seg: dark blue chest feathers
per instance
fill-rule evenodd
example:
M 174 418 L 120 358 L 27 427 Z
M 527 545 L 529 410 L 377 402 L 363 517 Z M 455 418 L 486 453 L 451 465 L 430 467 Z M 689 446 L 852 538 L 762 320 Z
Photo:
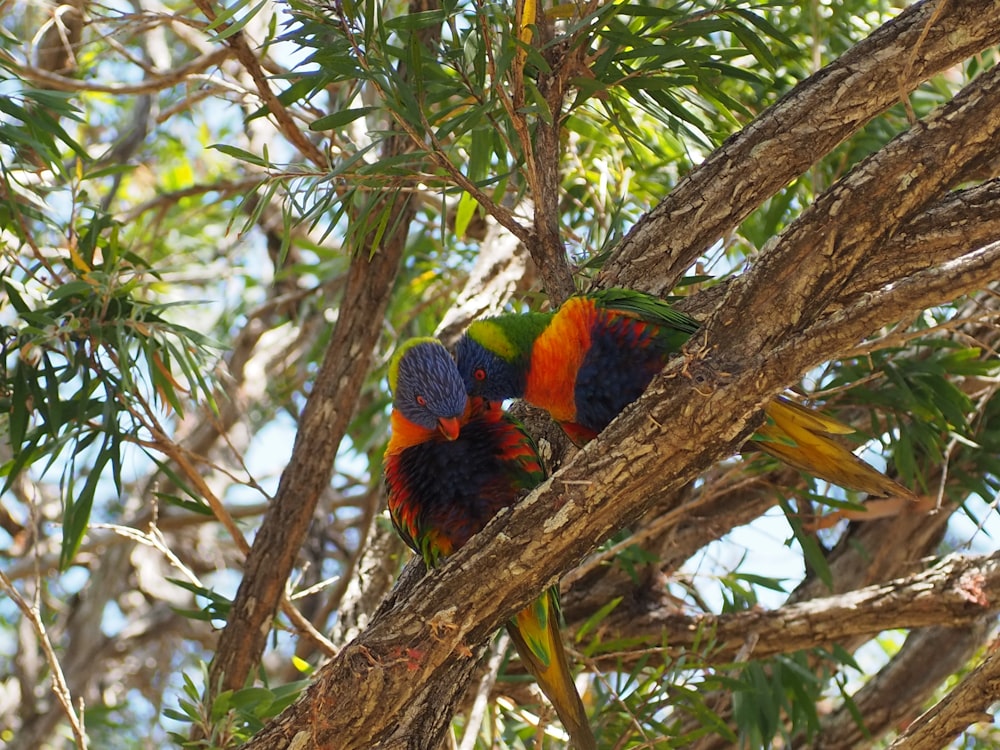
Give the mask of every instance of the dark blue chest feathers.
M 462 546 L 500 510 L 515 503 L 531 488 L 521 487 L 513 467 L 503 457 L 496 425 L 473 422 L 463 427 L 460 437 L 453 441 L 434 441 L 406 448 L 400 455 L 401 474 L 407 478 L 408 499 L 418 510 L 420 527 L 437 529 L 450 539 L 456 548 Z
M 669 343 L 659 336 L 657 327 L 628 317 L 606 313 L 599 318 L 592 331 L 591 345 L 585 356 L 578 373 L 574 394 L 578 424 L 599 433 L 629 404 L 636 400 L 644 391 L 655 374 L 660 371 L 672 352 Z

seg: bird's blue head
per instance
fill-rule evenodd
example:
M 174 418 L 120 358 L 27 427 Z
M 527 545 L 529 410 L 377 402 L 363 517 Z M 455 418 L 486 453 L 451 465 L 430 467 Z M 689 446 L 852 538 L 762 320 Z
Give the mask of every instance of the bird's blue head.
M 523 397 L 526 385 L 526 367 L 522 361 L 521 353 L 502 329 L 493 319 L 474 322 L 456 346 L 457 366 L 466 390 L 470 396 L 478 396 L 492 402 L 499 402 L 507 399 Z
M 412 423 L 429 430 L 439 430 L 446 438 L 453 440 L 458 437 L 468 398 L 461 378 L 451 356 L 441 342 L 433 338 L 428 337 L 410 339 L 398 348 L 389 367 L 389 381 L 393 396 L 393 406 Z

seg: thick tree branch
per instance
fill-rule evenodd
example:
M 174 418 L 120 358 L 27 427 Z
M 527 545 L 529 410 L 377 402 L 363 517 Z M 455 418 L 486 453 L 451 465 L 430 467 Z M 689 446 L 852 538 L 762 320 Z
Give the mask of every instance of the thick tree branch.
M 855 273 L 837 297 L 837 303 L 844 304 L 863 293 L 876 290 L 902 276 L 929 268 L 960 256 L 975 248 L 1000 239 L 1000 179 L 992 179 L 977 186 L 949 193 L 939 200 L 926 206 L 924 210 L 910 217 L 879 248 L 878 252 L 870 254 L 861 261 Z
M 944 698 L 912 723 L 890 746 L 890 750 L 936 750 L 947 745 L 971 724 L 982 722 L 993 723 L 993 716 L 988 710 L 1000 697 L 1000 649 L 994 649 L 990 651 L 981 664 Z
M 338 446 L 345 432 L 370 363 L 406 239 L 412 211 L 411 201 L 400 193 L 395 197 L 393 231 L 374 255 L 360 249 L 353 257 L 337 323 L 323 362 L 303 412 L 290 461 L 281 478 L 276 495 L 256 537 L 245 565 L 245 574 L 234 600 L 226 629 L 222 633 L 211 672 L 214 685 L 220 678 L 225 689 L 241 688 L 263 651 L 273 616 L 321 493 L 328 487 Z
M 970 248 L 979 247 L 1000 238 L 1000 179 L 992 179 L 977 186 L 952 192 L 910 217 L 874 252 L 865 256 L 843 288 L 830 305 L 830 309 L 838 309 L 855 301 L 859 295 L 879 289 L 904 275 L 927 269 L 967 253 Z M 720 304 L 733 280 L 728 279 L 679 301 L 677 307 L 699 319 L 703 319 Z
M 660 647 L 665 642 L 672 649 L 689 647 L 708 637 L 715 645 L 715 650 L 705 656 L 713 663 L 731 662 L 752 643 L 748 656 L 758 659 L 812 647 L 837 643 L 856 636 L 869 637 L 888 629 L 926 627 L 945 624 L 956 627 L 972 624 L 989 612 L 1000 609 L 1000 552 L 986 557 L 953 554 L 934 567 L 907 577 L 827 597 L 800 602 L 769 611 L 754 610 L 724 615 L 707 614 L 690 617 L 662 608 L 640 615 L 631 612 L 618 616 L 614 612 L 602 622 L 600 632 L 607 639 L 637 639 L 636 652 Z M 596 657 L 597 663 L 630 663 L 630 653 L 617 653 Z
M 775 350 L 779 355 L 794 352 L 799 356 L 808 356 L 806 351 L 812 347 L 823 348 L 822 338 L 829 335 L 841 339 L 847 331 L 856 331 L 858 339 L 875 328 L 870 324 L 876 320 L 883 322 L 897 320 L 908 314 L 982 288 L 1000 276 L 1000 240 L 939 266 L 912 275 L 894 284 L 889 284 L 880 291 L 870 295 L 864 300 L 831 315 L 800 333 L 788 336 Z
M 927 78 L 1000 41 L 1000 6 L 991 0 L 972 0 L 960 3 L 937 0 L 914 4 L 830 65 L 804 81 L 690 172 L 664 201 L 634 226 L 605 266 L 597 280 L 597 286 L 624 286 L 660 294 L 669 291 L 691 263 L 715 242 L 738 226 L 751 212 L 874 117 L 898 101 L 899 91 L 908 91 Z
M 971 625 L 958 627 L 939 626 L 912 631 L 897 654 L 852 697 L 854 706 L 865 722 L 859 726 L 855 715 L 845 705 L 821 721 L 821 729 L 811 746 L 815 750 L 846 750 L 857 747 L 868 737 L 879 737 L 919 713 L 933 692 L 952 675 L 962 670 L 985 640 L 995 621 L 995 615 L 985 615 Z
M 762 310 L 783 310 L 789 314 L 761 318 L 750 339 L 741 339 L 739 346 L 757 351 L 790 341 L 789 334 L 815 320 L 847 284 L 858 265 L 910 217 L 940 194 L 969 164 L 1000 149 L 1000 70 L 993 68 L 966 86 L 953 100 L 854 168 L 820 197 L 774 240 L 774 251 L 764 253 L 750 271 L 732 283 L 720 309 L 706 327 L 705 335 L 710 339 L 715 326 L 724 327 Z

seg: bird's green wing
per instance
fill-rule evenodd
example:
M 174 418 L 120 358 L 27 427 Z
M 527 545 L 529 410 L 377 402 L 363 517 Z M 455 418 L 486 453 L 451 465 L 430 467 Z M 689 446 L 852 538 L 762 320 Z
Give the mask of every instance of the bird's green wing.
M 673 308 L 670 304 L 656 297 L 634 290 L 615 288 L 593 291 L 588 296 L 592 297 L 601 307 L 622 312 L 652 323 L 675 330 L 689 336 L 699 329 L 699 323 L 686 314 Z

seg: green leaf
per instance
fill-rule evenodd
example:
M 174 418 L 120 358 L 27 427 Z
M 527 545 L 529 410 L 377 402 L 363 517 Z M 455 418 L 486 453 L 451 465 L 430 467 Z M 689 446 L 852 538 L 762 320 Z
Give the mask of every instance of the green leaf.
M 467 229 L 471 220 L 475 214 L 478 203 L 469 193 L 463 191 L 456 210 L 455 226 L 454 230 L 456 237 L 464 238 Z
M 779 504 L 786 516 L 792 529 L 795 538 L 802 550 L 808 568 L 817 575 L 822 582 L 831 590 L 833 589 L 832 573 L 827 562 L 824 552 L 814 537 L 804 533 L 801 521 L 788 503 L 787 499 L 781 498 Z
M 575 637 L 576 643 L 582 643 L 584 638 L 602 622 L 623 601 L 623 597 L 615 597 L 609 601 L 587 619 L 577 630 Z
M 230 23 L 237 13 L 248 5 L 249 0 L 240 0 L 232 6 L 225 9 L 215 17 L 207 27 L 210 32 L 222 27 L 224 23 L 229 23 L 221 32 L 210 37 L 213 42 L 221 42 L 242 30 L 266 4 L 269 0 L 262 0 L 244 15 Z
M 391 31 L 413 31 L 433 26 L 439 25 L 449 17 L 444 10 L 432 10 L 413 13 L 407 13 L 385 21 L 383 25 L 386 30 Z
M 273 165 L 267 160 L 259 155 L 227 144 L 217 143 L 208 147 L 250 164 L 264 168 L 272 168 Z
M 371 106 L 352 109 L 346 109 L 318 119 L 309 125 L 310 130 L 317 131 L 334 130 L 378 110 L 378 107 Z
M 110 433 L 105 433 L 103 442 L 89 468 L 89 472 L 82 488 L 76 498 L 67 497 L 63 521 L 63 535 L 60 553 L 60 570 L 66 570 L 72 562 L 87 531 L 91 512 L 97 487 L 105 467 L 112 459 L 113 443 Z M 77 442 L 74 454 L 74 458 L 87 448 L 86 436 Z M 113 416 L 115 403 L 109 401 L 107 410 Z M 120 478 L 115 483 L 120 486 Z
M 7 293 L 9 300 L 17 313 L 23 315 L 30 312 L 30 308 L 24 301 L 20 294 L 22 288 L 13 282 L 4 275 L 0 274 L 0 278 Z
M 9 422 L 9 431 L 10 443 L 15 455 L 19 454 L 27 432 L 29 417 L 28 405 L 31 400 L 31 394 L 28 382 L 28 366 L 19 360 L 15 366 L 11 383 L 12 388 L 11 397 L 11 408 Z
M 56 287 L 50 292 L 49 297 L 53 301 L 75 296 L 86 297 L 90 297 L 95 291 L 93 283 L 80 279 L 76 279 L 62 284 Z

